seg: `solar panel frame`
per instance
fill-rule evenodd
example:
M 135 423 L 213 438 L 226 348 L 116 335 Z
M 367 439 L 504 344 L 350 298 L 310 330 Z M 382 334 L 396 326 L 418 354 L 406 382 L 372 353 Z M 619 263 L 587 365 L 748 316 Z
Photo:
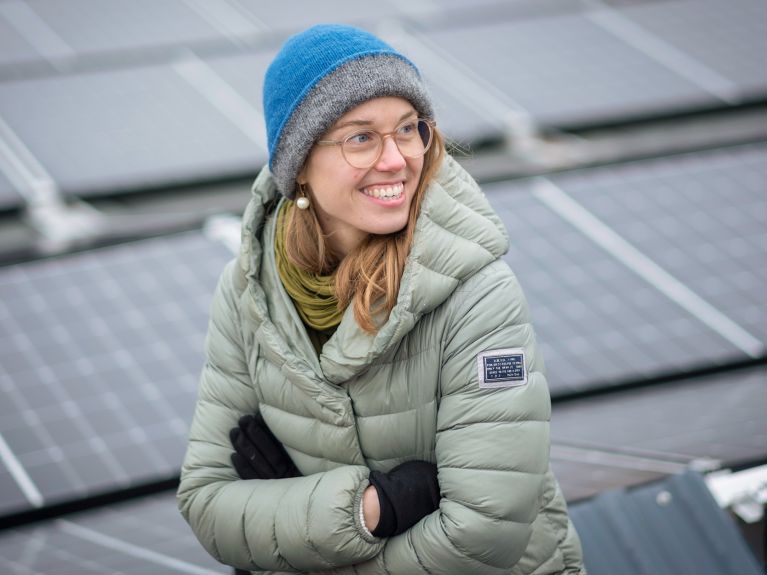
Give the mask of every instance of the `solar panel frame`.
M 4 172 L 0 168 L 0 210 L 8 210 L 16 208 L 22 203 L 22 197 L 15 188 Z

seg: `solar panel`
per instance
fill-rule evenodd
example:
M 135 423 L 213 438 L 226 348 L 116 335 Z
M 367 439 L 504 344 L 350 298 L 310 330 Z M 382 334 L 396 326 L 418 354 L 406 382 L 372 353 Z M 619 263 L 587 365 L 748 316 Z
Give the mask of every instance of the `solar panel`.
M 232 569 L 218 563 L 204 551 L 179 513 L 172 493 L 109 506 L 36 525 L 0 532 L 0 572 L 21 575 L 55 573 L 59 575 L 82 575 L 87 573 L 164 574 L 212 575 L 219 573 L 231 573 Z
M 240 110 L 229 98 L 225 103 L 215 100 L 216 94 L 228 97 L 226 84 L 211 73 L 204 63 L 191 59 L 172 66 L 158 66 L 21 81 L 0 84 L 0 115 L 65 192 L 90 195 L 118 190 L 150 187 L 253 172 L 266 161 L 262 134 L 251 129 L 254 123 L 246 104 Z
M 715 0 L 688 1 L 679 2 L 650 2 L 624 7 L 619 10 L 623 15 L 682 51 L 713 72 L 736 84 L 744 96 L 763 96 L 767 90 L 767 74 L 765 70 L 764 55 L 767 51 L 767 36 L 764 31 L 767 20 L 767 5 L 760 0 L 739 0 L 724 4 Z
M 7 20 L 3 15 L 7 9 L 7 2 L 0 4 L 0 66 L 9 66 L 20 61 L 39 59 L 39 55 L 30 44 Z
M 513 246 L 506 259 L 519 276 L 529 298 L 550 374 L 553 394 L 586 389 L 754 357 L 762 357 L 767 346 L 767 297 L 762 287 L 767 279 L 767 205 L 762 192 L 767 181 L 767 146 L 757 144 L 578 171 L 542 179 L 530 179 L 489 185 L 484 188 L 509 230 Z M 552 199 L 538 192 L 542 183 L 561 195 Z M 594 225 L 603 223 L 610 236 L 600 237 Z M 595 220 L 577 219 L 576 208 Z
M 583 15 L 575 14 L 520 21 L 502 21 L 480 26 L 428 31 L 423 36 L 434 43 L 439 51 L 456 61 L 530 113 L 538 122 L 559 126 L 579 125 L 609 121 L 640 115 L 664 113 L 673 110 L 722 103 L 719 99 L 599 26 Z
M 546 363 L 552 396 L 621 384 L 633 380 L 641 380 L 664 373 L 688 370 L 695 366 L 720 363 L 744 357 L 742 352 L 706 327 L 552 211 L 529 193 L 532 182 L 504 183 L 485 186 L 488 198 L 503 220 L 511 237 L 511 248 L 506 259 L 519 278 L 529 302 L 533 320 Z
M 62 43 L 80 56 L 95 53 L 107 53 L 123 50 L 145 50 L 149 48 L 169 47 L 208 41 L 227 42 L 227 36 L 206 13 L 195 9 L 195 3 L 178 0 L 165 0 L 159 3 L 148 0 L 123 1 L 111 2 L 107 5 L 97 0 L 68 0 L 65 4 L 54 0 L 30 0 L 27 4 L 32 15 L 36 17 L 58 37 Z M 242 33 L 258 31 L 246 18 L 241 18 L 240 23 Z
M 725 374 L 685 380 L 671 384 L 624 391 L 615 394 L 556 404 L 553 411 L 551 431 L 553 444 L 666 461 L 688 463 L 697 460 L 715 460 L 728 467 L 754 461 L 760 461 L 767 457 L 767 419 L 763 416 L 767 401 L 767 369 L 760 367 L 754 369 L 733 371 Z
M 242 5 L 246 7 L 271 29 L 285 30 L 291 33 L 296 32 L 318 23 L 334 22 L 361 25 L 378 21 L 381 19 L 398 17 L 405 9 L 397 2 L 389 2 L 361 3 L 354 0 L 333 0 L 332 2 L 318 3 L 311 0 L 297 0 L 290 3 L 272 4 L 267 9 L 263 3 L 258 0 L 240 0 Z
M 603 170 L 584 171 L 577 179 L 564 178 L 561 185 L 571 196 L 614 229 L 619 230 L 628 241 L 767 346 L 767 246 L 767 145 L 755 144 L 728 149 L 630 164 Z
M 26 503 L 33 506 L 37 492 L 40 506 L 173 477 L 178 471 L 185 447 L 203 357 L 202 348 L 210 299 L 219 274 L 232 252 L 196 232 L 146 240 L 60 258 L 0 268 L 0 381 L 4 399 L 0 413 L 0 434 L 31 485 Z M 0 513 L 18 512 L 18 497 L 12 491 L 0 500 Z
M 679 70 L 659 61 L 640 46 L 626 42 L 593 14 L 609 14 L 669 43 L 684 36 L 657 23 L 668 9 L 679 27 L 689 6 L 683 3 L 651 3 L 647 6 L 583 11 L 551 5 L 545 9 L 504 8 L 498 3 L 488 2 L 476 9 L 494 15 L 489 24 L 471 26 L 429 16 L 434 6 L 382 3 L 366 8 L 343 0 L 318 7 L 311 1 L 290 9 L 247 2 L 240 6 L 174 0 L 170 2 L 111 3 L 108 10 L 94 0 L 75 0 L 65 6 L 54 0 L 37 0 L 30 3 L 5 3 L 0 11 L 1 40 L 7 46 L 1 53 L 24 59 L 31 48 L 56 76 L 0 83 L 0 114 L 65 192 L 86 196 L 252 173 L 266 161 L 260 104 L 260 80 L 281 32 L 263 37 L 263 52 L 244 51 L 240 40 L 253 39 L 270 27 L 291 32 L 313 22 L 320 12 L 323 20 L 353 21 L 383 35 L 419 63 L 434 95 L 439 123 L 447 135 L 465 145 L 500 138 L 508 131 L 509 116 L 528 110 L 535 119 L 557 125 L 581 124 L 720 103 L 722 99 Z M 748 23 L 748 29 L 714 70 L 735 70 L 741 61 L 752 67 L 725 82 L 763 85 L 764 74 L 751 73 L 759 60 L 758 5 L 741 0 L 736 11 L 707 5 L 700 27 L 705 28 L 714 17 L 726 21 L 728 38 Z M 82 67 L 86 55 L 99 55 L 100 63 L 89 73 L 67 73 L 61 62 Z M 674 48 L 692 62 L 702 40 Z M 5 193 L 0 181 L 0 207 L 17 205 L 20 199 L 11 192 Z M 210 54 L 196 58 L 191 50 L 179 60 L 179 46 L 197 47 Z M 421 21 L 401 34 L 395 23 Z M 687 34 L 700 38 L 705 31 Z

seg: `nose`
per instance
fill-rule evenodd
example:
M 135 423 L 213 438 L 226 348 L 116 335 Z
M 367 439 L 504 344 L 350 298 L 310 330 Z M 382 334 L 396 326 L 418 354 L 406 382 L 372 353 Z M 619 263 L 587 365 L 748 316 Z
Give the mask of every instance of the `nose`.
M 404 157 L 400 152 L 393 138 L 388 135 L 383 138 L 381 154 L 375 165 L 375 170 L 383 172 L 396 172 L 405 167 L 406 161 Z

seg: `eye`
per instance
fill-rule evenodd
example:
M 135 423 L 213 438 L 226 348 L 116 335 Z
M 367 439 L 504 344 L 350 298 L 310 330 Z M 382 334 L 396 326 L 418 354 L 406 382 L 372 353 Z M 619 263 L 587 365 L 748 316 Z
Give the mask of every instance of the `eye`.
M 352 146 L 361 146 L 369 143 L 375 138 L 371 132 L 360 132 L 350 136 L 346 138 L 345 143 Z
M 403 136 L 409 136 L 414 134 L 417 132 L 417 128 L 418 120 L 412 120 L 401 124 L 397 130 L 397 134 Z

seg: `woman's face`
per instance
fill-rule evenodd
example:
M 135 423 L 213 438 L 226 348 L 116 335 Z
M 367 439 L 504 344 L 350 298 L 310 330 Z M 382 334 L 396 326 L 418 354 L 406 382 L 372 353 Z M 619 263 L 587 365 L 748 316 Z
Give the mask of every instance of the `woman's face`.
M 369 234 L 389 234 L 403 229 L 407 224 L 410 206 L 418 184 L 424 161 L 423 157 L 407 158 L 402 155 L 391 137 L 383 139 L 383 148 L 379 159 L 373 166 L 363 169 L 353 167 L 345 160 L 340 145 L 315 145 L 311 150 L 297 181 L 308 186 L 310 198 L 322 228 L 335 252 L 343 257 L 351 251 Z M 319 139 L 324 140 L 341 140 L 361 130 L 373 130 L 382 133 L 393 132 L 404 120 L 417 118 L 417 113 L 409 101 L 395 97 L 381 97 L 364 102 L 340 117 L 331 129 Z

